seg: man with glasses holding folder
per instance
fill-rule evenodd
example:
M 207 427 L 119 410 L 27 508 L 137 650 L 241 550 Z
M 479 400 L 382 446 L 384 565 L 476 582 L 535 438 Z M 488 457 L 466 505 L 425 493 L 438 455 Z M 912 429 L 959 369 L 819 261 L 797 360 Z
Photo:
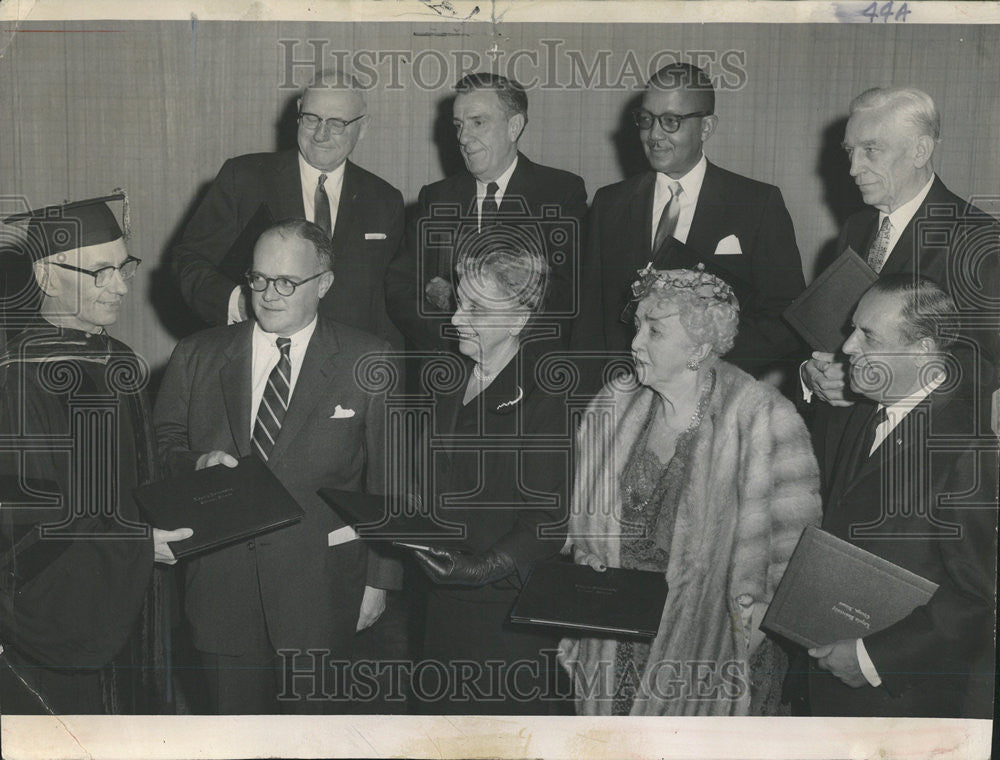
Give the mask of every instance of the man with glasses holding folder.
M 333 240 L 335 256 L 335 296 L 321 302 L 321 312 L 334 320 L 372 332 L 400 349 L 403 340 L 386 313 L 383 279 L 387 265 L 395 254 L 403 233 L 403 199 L 397 188 L 348 160 L 371 121 L 364 95 L 353 76 L 339 71 L 320 71 L 297 99 L 297 149 L 240 156 L 226 161 L 185 228 L 181 241 L 172 250 L 172 267 L 185 302 L 207 323 L 217 325 L 242 321 L 248 318 L 249 296 L 242 279 L 257 237 L 275 221 L 287 218 L 305 218 L 317 224 Z
M 211 711 L 221 714 L 302 713 L 342 712 L 347 707 L 332 670 L 353 660 L 355 633 L 372 625 L 385 609 L 385 589 L 398 587 L 402 577 L 398 562 L 375 555 L 316 494 L 321 486 L 375 494 L 384 493 L 386 397 L 363 387 L 354 375 L 363 356 L 387 352 L 389 345 L 369 334 L 317 315 L 334 282 L 331 241 L 319 226 L 300 218 L 279 222 L 259 237 L 247 276 L 255 320 L 200 332 L 180 342 L 169 361 L 153 415 L 160 453 L 172 476 L 211 466 L 236 467 L 238 457 L 255 456 L 264 461 L 306 514 L 300 522 L 191 559 L 186 572 L 185 612 L 204 665 Z
M 741 321 L 736 344 L 725 359 L 758 376 L 778 362 L 793 357 L 799 344 L 780 314 L 804 288 L 802 269 L 791 220 L 778 188 L 722 169 L 706 159 L 702 147 L 716 130 L 715 95 L 711 80 L 701 68 L 679 61 L 663 67 L 648 81 L 641 106 L 632 113 L 651 170 L 602 188 L 595 194 L 585 238 L 580 301 L 586 305 L 573 327 L 572 347 L 579 350 L 627 353 L 634 334 L 631 320 L 622 321 L 622 313 L 630 299 L 629 287 L 638 272 L 652 259 L 658 269 L 693 268 L 700 260 L 735 289 L 740 300 Z

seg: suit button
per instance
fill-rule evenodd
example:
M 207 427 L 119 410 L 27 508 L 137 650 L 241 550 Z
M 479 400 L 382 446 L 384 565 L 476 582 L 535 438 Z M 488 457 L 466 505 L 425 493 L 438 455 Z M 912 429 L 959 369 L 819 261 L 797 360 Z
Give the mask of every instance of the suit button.
M 253 550 L 255 547 L 255 543 L 253 540 L 249 540 L 247 546 L 248 550 Z

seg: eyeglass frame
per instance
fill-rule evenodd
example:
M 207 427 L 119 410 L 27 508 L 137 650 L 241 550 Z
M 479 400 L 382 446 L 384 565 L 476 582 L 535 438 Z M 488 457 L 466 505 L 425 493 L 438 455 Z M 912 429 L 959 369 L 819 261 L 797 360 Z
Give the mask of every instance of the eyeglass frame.
M 269 285 L 273 285 L 276 293 L 283 297 L 291 297 L 299 286 L 317 278 L 331 270 L 323 270 L 313 275 L 298 282 L 295 282 L 288 278 L 283 276 L 274 278 L 266 276 L 253 270 L 249 270 L 243 274 L 248 286 L 252 291 L 260 293 L 266 292 Z M 278 286 L 278 281 L 288 282 L 291 287 L 290 293 L 282 293 Z M 257 276 L 265 282 L 264 287 L 260 289 L 255 288 L 251 280 Z
M 698 111 L 685 114 L 677 114 L 666 112 L 659 114 L 655 114 L 642 107 L 639 107 L 632 110 L 632 115 L 635 126 L 641 130 L 652 129 L 654 123 L 658 123 L 663 131 L 669 134 L 674 134 L 680 129 L 684 120 L 697 117 L 713 116 L 713 111 Z M 638 122 L 639 116 L 645 114 L 651 117 L 652 121 L 648 127 L 642 127 Z M 666 116 L 676 122 L 676 126 L 672 129 L 668 128 L 663 121 Z
M 313 132 L 319 130 L 322 125 L 326 124 L 329 128 L 331 133 L 337 135 L 344 134 L 348 126 L 358 121 L 366 116 L 364 113 L 350 120 L 345 120 L 338 117 L 332 117 L 324 118 L 316 114 L 299 110 L 297 116 L 299 124 L 308 130 Z M 316 126 L 310 127 L 307 122 L 302 121 L 304 116 L 313 118 L 317 120 Z
M 106 281 L 103 284 L 99 282 L 100 277 L 103 273 L 116 270 L 123 281 L 131 280 L 134 276 L 138 267 L 142 260 L 140 258 L 128 255 L 120 265 L 108 265 L 95 270 L 90 270 L 59 262 L 52 262 L 54 266 L 64 269 L 90 275 L 94 277 L 95 287 L 102 288 L 110 284 L 111 279 L 113 275 L 109 274 Z M 122 272 L 123 268 L 135 261 L 135 266 L 129 275 Z

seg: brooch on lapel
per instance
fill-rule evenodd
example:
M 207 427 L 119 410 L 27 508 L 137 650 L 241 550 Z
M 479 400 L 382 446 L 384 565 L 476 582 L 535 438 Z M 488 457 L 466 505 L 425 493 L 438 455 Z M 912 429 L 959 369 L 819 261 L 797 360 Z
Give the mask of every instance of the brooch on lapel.
M 508 408 L 512 407 L 521 401 L 523 397 L 523 390 L 519 385 L 517 388 L 517 393 L 516 397 L 508 401 L 501 402 L 497 405 L 496 410 L 498 412 Z

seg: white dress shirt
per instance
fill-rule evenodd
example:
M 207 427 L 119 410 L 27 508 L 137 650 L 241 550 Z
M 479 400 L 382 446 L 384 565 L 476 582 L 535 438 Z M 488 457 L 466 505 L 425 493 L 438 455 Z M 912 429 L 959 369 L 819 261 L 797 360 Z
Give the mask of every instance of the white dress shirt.
M 656 232 L 663 209 L 672 196 L 669 186 L 676 181 L 681 185 L 680 204 L 678 220 L 672 237 L 683 243 L 686 243 L 707 168 L 707 159 L 703 152 L 701 158 L 686 174 L 676 180 L 663 173 L 656 173 L 656 178 L 653 201 L 652 225 L 650 235 L 651 246 L 655 241 Z
M 938 374 L 927 383 L 912 394 L 888 406 L 879 403 L 878 410 L 886 408 L 886 418 L 876 427 L 874 440 L 868 456 L 871 456 L 908 414 L 938 387 L 944 382 L 945 378 L 944 374 Z M 867 652 L 862 639 L 858 638 L 856 642 L 856 652 L 862 674 L 873 687 L 881 685 L 881 679 L 874 664 Z
M 276 344 L 278 335 L 266 332 L 260 327 L 259 323 L 255 323 L 252 338 L 251 399 L 250 434 L 252 438 L 258 408 L 271 372 L 278 362 L 281 354 Z M 317 319 L 315 316 L 310 323 L 292 335 L 288 336 L 291 340 L 290 351 L 291 375 L 289 385 L 289 401 L 291 400 L 309 342 L 317 325 Z
M 516 154 L 513 162 L 495 181 L 499 189 L 495 195 L 495 199 L 498 209 L 501 204 L 511 177 L 516 168 L 518 161 Z M 482 183 L 477 177 L 476 181 L 477 191 L 477 230 L 481 230 L 482 226 L 482 209 L 486 194 L 487 183 Z
M 935 179 L 934 174 L 921 190 L 910 200 L 900 206 L 894 211 L 888 214 L 880 210 L 876 229 L 880 229 L 884 219 L 888 217 L 891 224 L 891 229 L 887 249 L 886 257 L 883 263 L 883 268 L 890 257 L 894 247 L 901 236 L 903 231 L 913 218 L 926 197 Z M 868 252 L 859 252 L 863 257 Z

